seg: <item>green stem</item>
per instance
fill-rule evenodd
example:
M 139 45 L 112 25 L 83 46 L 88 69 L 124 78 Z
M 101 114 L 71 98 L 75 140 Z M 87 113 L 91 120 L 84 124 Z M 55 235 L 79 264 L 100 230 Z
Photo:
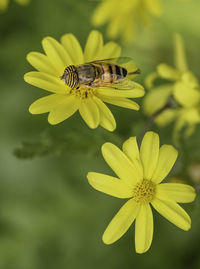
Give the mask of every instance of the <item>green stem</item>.
M 174 97 L 169 97 L 169 98 L 164 106 L 159 109 L 153 113 L 151 117 L 147 120 L 139 136 L 140 140 L 141 141 L 145 133 L 150 129 L 154 122 L 157 117 L 166 110 L 170 108 L 175 108 L 177 107 L 177 103 L 176 102 L 173 98 Z

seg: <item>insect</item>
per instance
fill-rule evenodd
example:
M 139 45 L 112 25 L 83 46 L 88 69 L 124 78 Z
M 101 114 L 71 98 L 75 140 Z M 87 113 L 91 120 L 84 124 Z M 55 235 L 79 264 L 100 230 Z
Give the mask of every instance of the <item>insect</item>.
M 118 57 L 120 58 L 115 58 L 95 61 L 86 63 L 78 66 L 72 65 L 68 66 L 64 71 L 64 74 L 60 77 L 69 87 L 73 89 L 77 89 L 81 86 L 92 87 L 90 88 L 104 87 L 108 86 L 117 89 L 126 89 L 133 88 L 132 82 L 129 78 L 133 75 L 140 74 L 140 70 L 134 65 L 134 71 L 129 73 L 123 65 L 129 63 L 133 60 L 128 57 Z

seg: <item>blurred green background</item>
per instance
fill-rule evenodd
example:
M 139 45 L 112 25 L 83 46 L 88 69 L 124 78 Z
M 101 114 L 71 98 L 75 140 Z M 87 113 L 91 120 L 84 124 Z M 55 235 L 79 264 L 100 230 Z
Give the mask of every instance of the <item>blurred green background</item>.
M 89 170 L 111 174 L 111 172 L 101 156 L 100 147 L 104 142 L 109 141 L 119 145 L 130 136 L 139 134 L 147 118 L 141 113 L 109 105 L 117 119 L 117 128 L 113 135 L 100 128 L 91 131 L 77 114 L 57 126 L 49 126 L 46 115 L 32 116 L 28 111 L 29 104 L 43 95 L 43 91 L 27 84 L 23 80 L 23 74 L 34 69 L 26 62 L 25 55 L 31 51 L 41 51 L 41 39 L 49 35 L 59 40 L 62 34 L 70 32 L 75 34 L 83 47 L 89 33 L 93 28 L 90 23 L 91 14 L 99 1 L 79 0 L 32 0 L 29 6 L 21 6 L 11 1 L 7 11 L 0 14 L 0 269 L 49 269 L 78 268 L 97 269 L 164 268 L 200 268 L 200 202 L 198 196 L 195 202 L 184 207 L 192 217 L 192 228 L 188 233 L 180 230 L 154 212 L 155 228 L 153 243 L 150 250 L 146 254 L 140 255 L 135 253 L 134 244 L 134 227 L 132 226 L 126 235 L 113 245 L 107 246 L 102 243 L 101 236 L 109 221 L 124 202 L 95 191 L 87 184 L 86 175 Z M 200 0 L 185 2 L 170 0 L 163 0 L 163 16 L 153 20 L 150 26 L 144 29 L 140 27 L 134 44 L 122 46 L 122 55 L 132 57 L 143 72 L 137 80 L 144 85 L 144 77 L 154 70 L 159 62 L 173 63 L 173 34 L 178 31 L 184 38 L 190 70 L 199 78 L 200 56 L 200 21 L 199 17 Z M 171 174 L 185 179 L 187 183 L 199 188 L 200 182 L 193 182 L 187 173 L 188 165 L 200 162 L 200 125 L 189 139 L 181 138 L 181 146 L 179 150 L 179 158 Z M 161 144 L 168 143 L 173 144 L 172 137 L 173 124 L 160 130 L 154 124 L 151 129 L 160 133 Z M 105 26 L 99 30 L 104 34 L 105 41 L 110 41 L 105 35 Z

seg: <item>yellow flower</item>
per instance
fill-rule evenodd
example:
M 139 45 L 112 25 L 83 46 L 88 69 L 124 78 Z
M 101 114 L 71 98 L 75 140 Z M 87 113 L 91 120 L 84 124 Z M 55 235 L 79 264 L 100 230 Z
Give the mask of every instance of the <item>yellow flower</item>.
M 0 11 L 5 11 L 9 3 L 9 0 L 0 0 Z M 29 4 L 30 0 L 16 0 L 14 1 L 21 5 L 25 5 Z
M 110 244 L 121 238 L 135 220 L 135 247 L 137 253 L 144 253 L 150 248 L 153 236 L 153 218 L 151 206 L 156 210 L 164 217 L 178 227 L 186 231 L 190 229 L 191 225 L 191 220 L 187 213 L 177 204 L 192 202 L 195 198 L 195 192 L 192 186 L 176 183 L 161 183 L 171 170 L 176 160 L 178 154 L 176 149 L 172 146 L 168 145 L 164 145 L 159 148 L 159 136 L 153 132 L 147 132 L 144 137 L 139 151 L 138 147 L 136 137 L 131 137 L 123 143 L 123 151 L 111 143 L 105 143 L 102 147 L 102 153 L 105 160 L 119 178 L 93 172 L 89 172 L 87 176 L 89 183 L 97 190 L 118 198 L 129 198 L 112 220 L 103 234 L 103 243 Z
M 144 110 L 147 115 L 151 115 L 160 109 L 168 102 L 170 103 L 170 99 L 174 99 L 177 104 L 176 106 L 168 109 L 161 113 L 156 119 L 156 123 L 161 126 L 163 126 L 174 120 L 176 121 L 175 125 L 174 134 L 176 138 L 180 131 L 185 124 L 187 126 L 186 135 L 190 135 L 194 130 L 196 124 L 200 123 L 200 86 L 197 80 L 193 74 L 189 71 L 186 60 L 184 46 L 183 42 L 180 35 L 175 35 L 174 50 L 174 58 L 175 68 L 163 63 L 158 65 L 156 72 L 154 72 L 147 77 L 146 82 L 147 88 L 150 88 L 150 90 L 146 97 L 144 101 Z M 171 81 L 159 86 L 154 87 L 154 81 L 158 78 Z
M 72 116 L 78 109 L 83 119 L 90 128 L 95 128 L 100 125 L 107 130 L 112 131 L 116 128 L 116 123 L 112 113 L 103 102 L 135 110 L 139 110 L 139 105 L 128 98 L 140 97 L 144 95 L 144 90 L 142 86 L 137 83 L 130 81 L 132 89 L 125 89 L 117 90 L 110 87 L 89 88 L 81 86 L 79 89 L 71 89 L 60 77 L 63 73 L 66 67 L 70 65 L 78 65 L 96 60 L 106 59 L 110 58 L 119 57 L 121 49 L 115 42 L 109 42 L 103 45 L 103 39 L 101 34 L 97 31 L 92 31 L 89 36 L 83 53 L 79 43 L 73 34 L 65 34 L 61 39 L 61 43 L 50 37 L 43 38 L 42 45 L 46 55 L 36 52 L 32 52 L 27 55 L 27 59 L 31 65 L 39 71 L 31 72 L 25 74 L 24 79 L 26 82 L 40 88 L 53 93 L 36 101 L 30 106 L 29 111 L 33 114 L 49 113 L 48 120 L 50 124 L 57 124 Z M 129 68 L 127 64 L 127 70 Z
M 155 16 L 160 16 L 162 12 L 161 1 L 159 0 L 123 0 L 125 1 L 117 0 L 102 0 L 95 10 L 92 17 L 92 22 L 95 26 L 99 26 L 108 23 L 107 33 L 110 38 L 115 38 L 121 34 L 123 41 L 127 42 L 132 40 L 135 31 L 135 27 L 139 24 L 143 24 L 145 25 L 148 23 L 150 15 Z

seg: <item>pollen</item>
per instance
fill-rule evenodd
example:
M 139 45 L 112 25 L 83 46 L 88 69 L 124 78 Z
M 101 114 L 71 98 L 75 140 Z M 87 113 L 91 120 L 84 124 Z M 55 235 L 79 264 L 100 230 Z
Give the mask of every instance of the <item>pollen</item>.
M 72 94 L 80 98 L 81 99 L 85 99 L 93 96 L 95 92 L 95 89 L 88 87 L 81 87 L 77 89 L 71 89 L 70 94 Z
M 136 202 L 145 203 L 150 203 L 154 198 L 156 190 L 156 185 L 152 181 L 144 179 L 141 184 L 136 185 L 136 186 L 133 191 L 133 198 L 134 198 Z

